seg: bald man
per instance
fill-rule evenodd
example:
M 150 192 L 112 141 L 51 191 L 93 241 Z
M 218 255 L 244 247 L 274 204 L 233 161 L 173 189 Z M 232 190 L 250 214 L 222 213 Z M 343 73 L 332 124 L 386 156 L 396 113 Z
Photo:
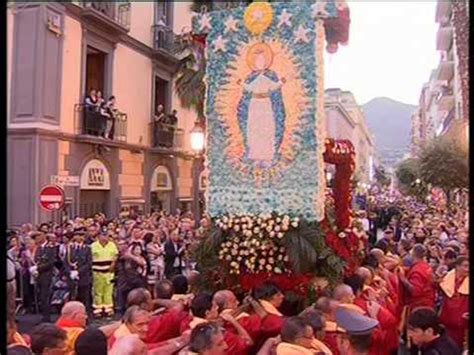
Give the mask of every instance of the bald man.
M 328 297 L 320 297 L 316 302 L 315 309 L 322 313 L 325 321 L 324 326 L 324 335 L 321 340 L 328 346 L 334 355 L 340 355 L 338 344 L 340 342 L 341 334 L 346 332 L 336 324 L 336 311 L 339 305 L 339 302 L 335 300 Z
M 85 330 L 87 323 L 87 315 L 85 306 L 80 302 L 76 301 L 66 302 L 62 309 L 60 316 L 56 322 L 56 326 L 64 330 L 67 336 L 66 344 L 68 348 L 67 354 L 74 354 L 75 344 L 78 337 Z M 104 333 L 106 337 L 110 337 L 116 329 L 120 326 L 120 322 L 114 322 L 116 323 L 98 328 Z

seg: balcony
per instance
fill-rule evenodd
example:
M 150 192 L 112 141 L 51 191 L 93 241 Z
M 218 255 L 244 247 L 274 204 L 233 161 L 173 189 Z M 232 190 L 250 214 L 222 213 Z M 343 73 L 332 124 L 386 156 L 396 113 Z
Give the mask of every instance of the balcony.
M 84 104 L 75 104 L 75 133 L 88 141 L 92 143 L 117 142 L 127 142 L 127 123 L 128 119 L 127 114 L 117 110 L 113 119 L 109 119 L 109 120 L 98 112 L 86 108 Z
M 449 111 L 454 107 L 455 101 L 453 90 L 452 88 L 448 87 L 442 87 L 439 92 L 439 94 L 437 100 L 438 109 L 442 111 Z
M 437 79 L 440 80 L 450 81 L 453 77 L 454 73 L 454 62 L 453 60 L 449 60 L 449 56 L 446 61 L 441 61 L 437 70 Z
M 175 40 L 175 36 L 173 30 L 169 26 L 161 24 L 156 24 L 152 26 L 153 38 L 153 49 L 156 51 L 163 50 L 161 51 L 171 52 Z
M 101 2 L 83 2 L 81 4 L 83 9 L 81 14 L 83 18 L 88 20 L 102 29 L 117 35 L 129 33 L 130 27 L 130 21 L 131 3 Z
M 183 149 L 184 130 L 178 128 L 174 125 L 165 124 L 158 122 L 151 122 L 149 125 L 150 136 L 151 140 L 150 140 L 152 148 L 155 148 L 163 150 L 170 150 L 175 151 Z
M 448 51 L 451 47 L 453 40 L 453 27 L 451 26 L 447 26 L 445 27 L 441 27 L 438 29 L 436 42 L 436 46 L 437 50 L 446 51 Z
M 450 1 L 440 0 L 437 1 L 437 2 L 435 19 L 437 23 L 441 23 L 441 24 L 447 20 L 445 19 L 449 19 L 451 15 L 452 6 Z

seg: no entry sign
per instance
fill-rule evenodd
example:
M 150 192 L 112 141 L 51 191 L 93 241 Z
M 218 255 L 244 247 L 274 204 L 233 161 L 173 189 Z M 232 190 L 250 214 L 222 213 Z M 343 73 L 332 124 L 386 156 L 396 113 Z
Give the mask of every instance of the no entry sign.
M 39 199 L 41 207 L 49 211 L 54 211 L 59 210 L 64 207 L 65 199 L 65 194 L 63 189 L 57 186 L 51 185 L 43 187 L 40 193 Z

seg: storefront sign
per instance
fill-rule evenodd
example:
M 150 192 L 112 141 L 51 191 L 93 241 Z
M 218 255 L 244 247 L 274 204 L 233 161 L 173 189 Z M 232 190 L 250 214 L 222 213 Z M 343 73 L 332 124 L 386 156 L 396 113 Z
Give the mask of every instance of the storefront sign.
M 95 159 L 88 162 L 84 168 L 82 172 L 80 182 L 80 186 L 82 190 L 110 190 L 110 176 L 108 171 L 105 165 L 100 161 Z
M 51 183 L 55 185 L 76 187 L 80 186 L 80 177 L 78 176 L 66 176 L 54 175 L 52 176 L 51 177 Z
M 158 166 L 154 171 L 152 176 L 151 185 L 151 191 L 171 191 L 172 189 L 172 183 L 170 174 L 167 168 L 163 166 Z

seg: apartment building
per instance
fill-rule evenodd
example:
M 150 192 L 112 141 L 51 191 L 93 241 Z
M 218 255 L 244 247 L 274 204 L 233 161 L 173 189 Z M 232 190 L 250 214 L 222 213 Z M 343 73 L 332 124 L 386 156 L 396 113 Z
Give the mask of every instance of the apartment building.
M 181 2 L 73 2 L 10 2 L 7 10 L 8 130 L 7 144 L 8 154 L 8 224 L 13 225 L 29 222 L 37 223 L 62 218 L 62 214 L 86 216 L 98 211 L 114 216 L 124 209 L 132 208 L 146 212 L 161 208 L 171 211 L 189 208 L 193 190 L 191 173 L 192 159 L 188 136 L 196 118 L 192 112 L 182 109 L 173 89 L 173 79 L 179 62 L 170 52 L 172 40 L 191 20 L 190 4 Z M 93 130 L 98 126 L 85 106 L 85 98 L 92 89 L 100 90 L 105 98 L 115 96 L 117 110 L 113 126 L 113 135 L 105 139 Z M 67 183 L 62 182 L 67 197 L 65 211 L 55 214 L 42 210 L 38 202 L 38 194 L 42 187 L 53 182 L 63 181 L 69 176 Z M 177 128 L 155 123 L 158 105 L 162 105 L 166 114 L 177 109 Z
M 419 135 L 419 139 L 412 138 L 412 151 L 417 153 L 422 146 L 436 137 L 442 136 L 456 141 L 467 146 L 467 139 L 468 121 L 462 111 L 462 102 L 460 72 L 457 50 L 458 45 L 455 36 L 454 30 L 452 2 L 439 0 L 436 6 L 436 15 L 435 20 L 439 25 L 436 37 L 436 48 L 440 54 L 440 60 L 437 68 L 432 71 L 428 82 L 424 85 L 420 95 L 418 114 L 412 117 L 418 121 L 419 131 L 413 133 Z
M 356 174 L 359 178 L 360 182 L 369 183 L 373 175 L 375 159 L 375 154 L 374 139 L 367 125 L 363 111 L 356 101 L 353 95 L 350 91 L 344 91 L 338 88 L 328 89 L 325 92 L 326 131 L 328 137 L 336 139 L 347 139 L 351 141 L 354 146 L 356 154 Z

